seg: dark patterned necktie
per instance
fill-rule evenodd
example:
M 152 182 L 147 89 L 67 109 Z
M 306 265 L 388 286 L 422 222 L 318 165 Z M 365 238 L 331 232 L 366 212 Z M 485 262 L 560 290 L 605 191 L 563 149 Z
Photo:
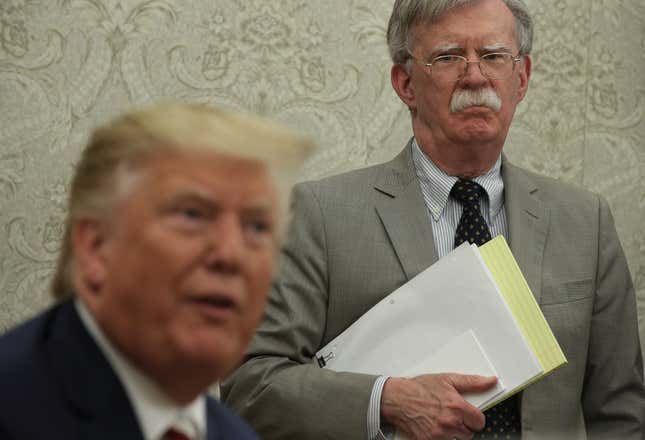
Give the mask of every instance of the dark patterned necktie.
M 454 248 L 466 241 L 480 245 L 484 244 L 491 239 L 491 235 L 485 220 L 481 214 L 480 204 L 480 200 L 485 191 L 479 184 L 470 180 L 459 179 L 451 189 L 450 196 L 457 200 L 463 206 L 463 211 L 456 230 L 454 244 Z
M 455 248 L 466 241 L 477 244 L 479 246 L 485 243 L 491 239 L 491 234 L 487 224 L 481 213 L 480 200 L 485 194 L 485 190 L 477 183 L 469 180 L 459 179 L 452 188 L 450 195 L 462 205 L 463 209 L 455 234 L 454 244 Z M 521 422 L 517 394 L 490 409 L 485 412 L 486 420 L 485 428 L 480 432 L 475 434 L 474 439 L 521 439 Z

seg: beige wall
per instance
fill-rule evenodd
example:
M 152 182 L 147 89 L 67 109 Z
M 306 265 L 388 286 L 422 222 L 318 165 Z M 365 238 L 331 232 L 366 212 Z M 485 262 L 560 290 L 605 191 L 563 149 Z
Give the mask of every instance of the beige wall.
M 70 172 L 90 128 L 132 105 L 170 97 L 259 112 L 305 130 L 317 139 L 322 149 L 309 164 L 302 178 L 317 177 L 389 159 L 401 149 L 410 134 L 408 115 L 389 85 L 389 62 L 384 42 L 384 31 L 392 0 L 202 0 L 0 0 L 0 293 L 0 333 L 48 304 L 47 286 L 60 242 Z M 519 109 L 505 150 L 520 165 L 596 190 L 609 198 L 637 288 L 641 321 L 641 338 L 645 340 L 645 84 L 645 3 L 641 0 L 528 0 L 536 19 L 534 66 L 529 95 Z

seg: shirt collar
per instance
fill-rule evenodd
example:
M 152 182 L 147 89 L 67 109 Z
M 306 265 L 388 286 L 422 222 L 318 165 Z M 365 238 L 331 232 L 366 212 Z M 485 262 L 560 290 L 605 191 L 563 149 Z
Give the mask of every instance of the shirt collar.
M 439 219 L 448 202 L 450 192 L 458 177 L 449 175 L 435 164 L 425 153 L 423 153 L 415 138 L 413 138 L 412 149 L 413 162 L 416 170 L 416 175 L 428 192 L 426 200 L 429 209 L 435 221 Z M 472 179 L 483 187 L 488 196 L 489 206 L 489 213 L 491 221 L 495 219 L 503 206 L 504 186 L 501 171 L 501 153 L 493 167 L 485 174 Z
M 199 396 L 189 404 L 184 406 L 177 405 L 165 395 L 159 386 L 133 365 L 129 361 L 107 338 L 83 302 L 77 297 L 75 304 L 82 322 L 101 350 L 106 357 L 123 385 L 133 407 L 143 433 L 145 440 L 160 440 L 168 429 L 173 426 L 198 439 L 206 439 L 206 400 L 204 395 Z

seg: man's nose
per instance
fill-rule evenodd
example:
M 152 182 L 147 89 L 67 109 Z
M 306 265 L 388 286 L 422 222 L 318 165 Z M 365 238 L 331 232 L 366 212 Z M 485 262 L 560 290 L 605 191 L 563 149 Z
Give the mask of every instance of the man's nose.
M 479 86 L 489 81 L 483 74 L 481 70 L 480 60 L 469 60 L 466 65 L 463 75 L 460 80 L 463 84 L 471 86 Z
M 220 271 L 229 273 L 233 273 L 238 271 L 243 258 L 244 244 L 244 235 L 242 225 L 240 221 L 236 216 L 230 215 L 221 215 L 208 231 L 208 248 L 207 263 L 210 268 Z

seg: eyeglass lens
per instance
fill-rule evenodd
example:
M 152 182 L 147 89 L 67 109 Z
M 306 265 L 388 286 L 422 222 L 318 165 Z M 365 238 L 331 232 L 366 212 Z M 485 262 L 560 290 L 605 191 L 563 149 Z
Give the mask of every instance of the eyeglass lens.
M 481 74 L 490 79 L 507 79 L 512 73 L 515 65 L 513 55 L 505 53 L 496 53 L 483 56 L 477 61 L 468 62 L 465 58 L 458 56 L 444 56 L 436 58 L 433 62 L 428 65 L 432 75 L 439 81 L 457 81 L 465 75 L 468 64 L 478 64 Z

